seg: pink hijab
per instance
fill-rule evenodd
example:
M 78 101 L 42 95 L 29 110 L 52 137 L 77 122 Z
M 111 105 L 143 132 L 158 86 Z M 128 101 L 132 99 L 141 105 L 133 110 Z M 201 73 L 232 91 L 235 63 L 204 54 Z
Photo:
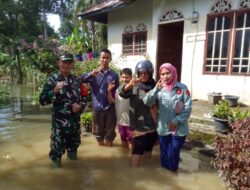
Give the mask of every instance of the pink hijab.
M 159 73 L 161 74 L 161 70 L 164 68 L 169 70 L 172 75 L 172 77 L 170 81 L 171 82 L 165 83 L 164 82 L 164 86 L 168 89 L 166 90 L 171 91 L 174 85 L 176 84 L 177 80 L 177 72 L 175 67 L 170 63 L 165 63 L 161 65 L 159 69 Z

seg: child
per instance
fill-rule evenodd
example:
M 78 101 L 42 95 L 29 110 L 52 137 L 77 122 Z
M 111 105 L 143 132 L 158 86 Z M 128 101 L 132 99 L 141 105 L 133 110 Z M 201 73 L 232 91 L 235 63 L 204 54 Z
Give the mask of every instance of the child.
M 131 149 L 132 136 L 132 132 L 130 127 L 129 112 L 129 99 L 122 98 L 119 94 L 117 90 L 116 92 L 115 96 L 115 100 L 112 100 L 112 96 L 110 96 L 111 101 L 109 102 L 115 102 L 116 113 L 117 119 L 117 124 L 121 140 L 122 144 L 122 146 L 126 148 L 128 147 Z M 120 82 L 123 84 L 127 84 L 131 81 L 132 77 L 132 70 L 129 68 L 125 68 L 121 70 L 120 75 Z M 108 92 L 110 93 L 114 85 L 111 83 L 110 83 Z

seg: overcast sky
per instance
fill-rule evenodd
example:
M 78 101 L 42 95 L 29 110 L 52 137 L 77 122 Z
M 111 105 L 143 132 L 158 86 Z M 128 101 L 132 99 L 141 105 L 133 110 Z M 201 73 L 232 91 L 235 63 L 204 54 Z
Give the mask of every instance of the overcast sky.
M 58 15 L 52 14 L 47 14 L 47 17 L 49 25 L 54 28 L 54 29 L 57 33 L 59 26 L 60 28 L 60 20 Z

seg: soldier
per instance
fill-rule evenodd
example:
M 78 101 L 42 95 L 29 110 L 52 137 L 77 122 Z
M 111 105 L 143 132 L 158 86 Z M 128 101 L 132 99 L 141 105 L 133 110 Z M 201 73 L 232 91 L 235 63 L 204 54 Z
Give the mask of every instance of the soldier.
M 73 160 L 77 160 L 77 149 L 80 143 L 80 113 L 84 110 L 86 103 L 86 98 L 83 96 L 81 96 L 80 87 L 80 82 L 79 78 L 71 74 L 71 71 L 73 68 L 74 63 L 72 54 L 66 52 L 60 57 L 59 68 L 59 73 L 51 75 L 46 82 L 40 95 L 40 99 L 39 100 L 41 105 L 53 104 L 52 112 L 52 116 L 51 139 L 49 156 L 52 161 L 53 166 L 57 168 L 61 167 L 61 158 L 64 153 L 66 148 L 68 159 Z

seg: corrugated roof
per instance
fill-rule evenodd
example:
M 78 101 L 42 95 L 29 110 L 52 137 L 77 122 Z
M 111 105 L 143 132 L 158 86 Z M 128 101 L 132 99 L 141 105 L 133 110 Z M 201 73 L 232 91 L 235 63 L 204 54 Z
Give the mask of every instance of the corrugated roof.
M 131 3 L 135 1 L 136 0 L 108 0 L 102 3 L 98 4 L 97 4 L 94 6 L 87 9 L 82 12 L 78 13 L 78 17 L 95 21 L 103 23 L 108 23 L 107 14 L 109 12 L 115 9 L 120 8 L 124 6 L 126 6 Z

